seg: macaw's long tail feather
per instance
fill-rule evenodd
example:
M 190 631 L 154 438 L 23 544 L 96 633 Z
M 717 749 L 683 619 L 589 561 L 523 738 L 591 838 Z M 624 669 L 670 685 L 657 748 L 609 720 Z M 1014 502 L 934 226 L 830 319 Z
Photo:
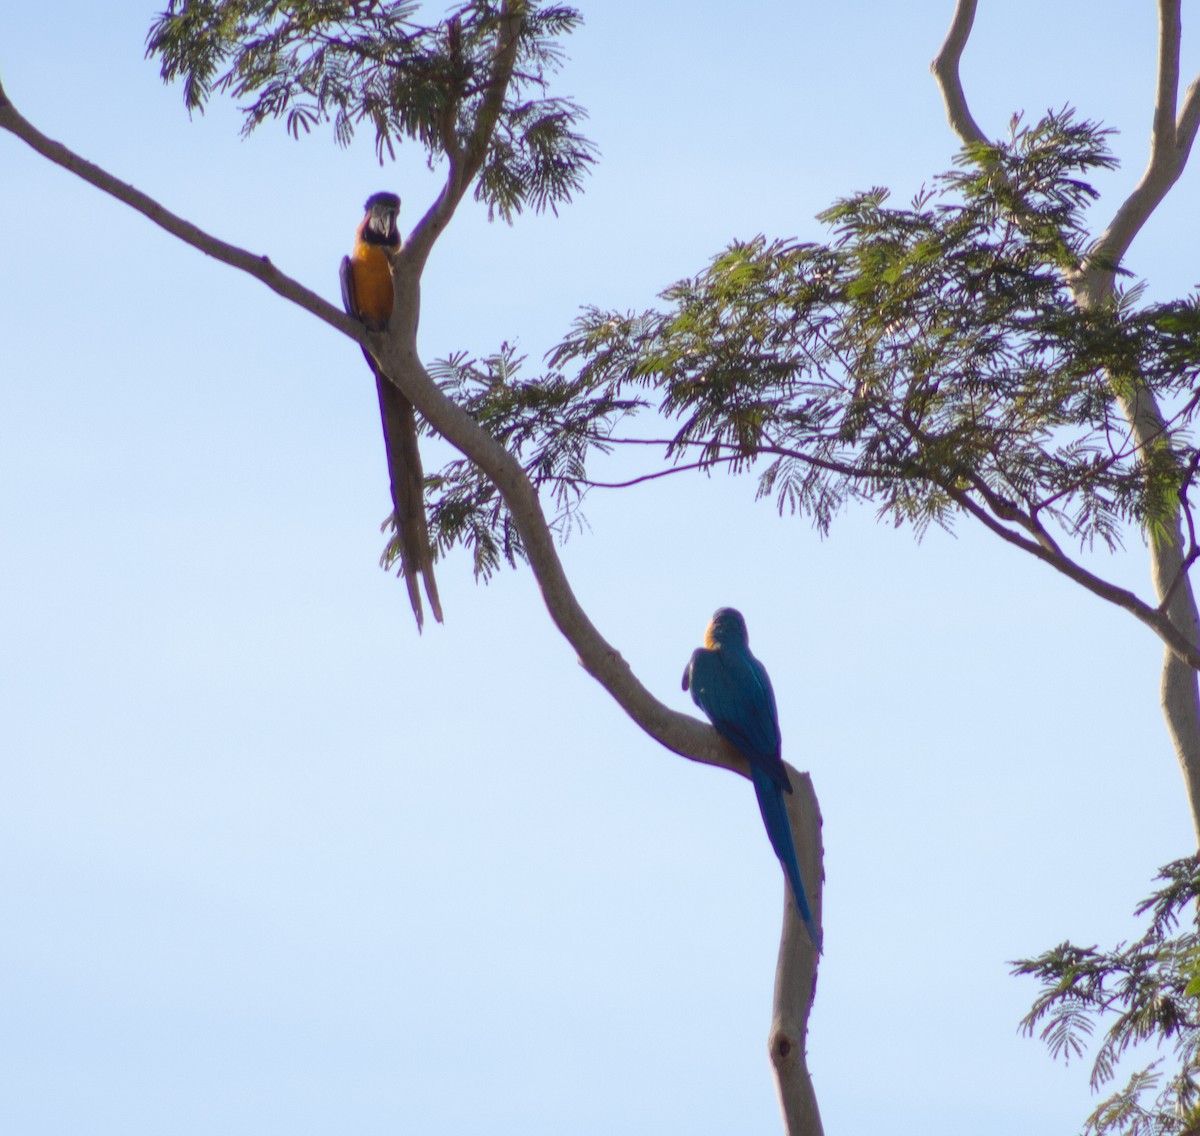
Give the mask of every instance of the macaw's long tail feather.
M 423 578 L 425 590 L 435 619 L 442 623 L 443 617 L 433 569 L 433 560 L 424 505 L 424 477 L 418 445 L 414 407 L 389 380 L 376 371 L 377 388 L 384 433 L 394 509 L 394 520 L 401 557 L 402 570 L 419 630 L 423 624 L 424 613 L 418 583 L 418 574 Z
M 785 872 L 797 907 L 812 942 L 818 953 L 822 953 L 822 936 L 815 924 L 804 887 L 782 789 L 767 773 L 751 764 L 751 773 L 763 821 L 772 846 Z

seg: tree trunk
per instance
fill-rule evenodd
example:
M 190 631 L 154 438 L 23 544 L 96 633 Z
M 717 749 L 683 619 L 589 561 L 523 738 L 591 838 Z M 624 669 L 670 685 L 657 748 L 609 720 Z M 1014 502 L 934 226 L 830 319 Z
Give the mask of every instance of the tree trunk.
M 1123 260 L 1134 238 L 1183 172 L 1200 125 L 1200 77 L 1192 81 L 1180 100 L 1181 0 L 1158 0 L 1158 64 L 1149 159 L 1142 179 L 1114 213 L 1111 222 L 1093 246 L 1090 263 L 1081 267 L 1070 280 L 1074 302 L 1084 309 L 1104 304 L 1113 296 L 1116 266 Z M 1170 648 L 1166 648 L 1160 690 L 1162 711 L 1183 773 L 1197 842 L 1200 846 L 1200 688 L 1197 671 Z M 1151 578 L 1156 595 L 1174 629 L 1194 648 L 1200 640 L 1200 624 L 1193 587 L 1187 572 L 1194 534 L 1185 539 L 1182 519 L 1187 508 L 1185 484 L 1178 513 L 1167 538 L 1150 542 Z M 948 34 L 931 67 L 942 93 L 949 124 L 964 144 L 988 142 L 972 115 L 960 78 L 960 62 L 972 29 L 978 0 L 957 0 Z M 1120 402 L 1139 447 L 1165 434 L 1165 421 L 1151 391 L 1143 391 Z

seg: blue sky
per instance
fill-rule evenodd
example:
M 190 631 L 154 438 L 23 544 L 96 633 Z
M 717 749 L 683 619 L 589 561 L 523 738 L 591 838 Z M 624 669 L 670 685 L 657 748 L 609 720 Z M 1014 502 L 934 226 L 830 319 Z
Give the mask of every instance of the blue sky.
M 669 756 L 631 725 L 573 660 L 524 570 L 476 586 L 463 553 L 438 565 L 446 623 L 417 637 L 402 585 L 376 567 L 388 491 L 373 387 L 356 346 L 250 280 L 201 256 L 5 136 L 0 146 L 0 527 L 0 1130 L 25 1134 L 455 1133 L 778 1132 L 766 1044 L 783 884 L 746 781 Z M 1137 623 L 967 525 L 917 541 L 852 508 L 827 538 L 753 500 L 753 479 L 681 477 L 594 499 L 563 560 L 591 617 L 662 700 L 689 710 L 678 678 L 714 607 L 738 605 L 778 692 L 786 758 L 812 775 L 824 816 L 826 946 L 808 1048 L 828 1132 L 997 1133 L 1071 1131 L 1092 1107 L 1083 1066 L 1059 1067 L 1015 1029 L 1034 992 L 1006 964 L 1063 940 L 1108 944 L 1135 931 L 1131 913 L 1159 865 L 1193 848 L 1181 779 L 1157 710 L 1159 646 Z M 949 163 L 955 148 L 927 65 L 946 31 L 951 3 L 824 5 L 604 2 L 586 8 L 557 89 L 587 106 L 602 158 L 583 195 L 560 215 L 494 225 L 468 202 L 433 254 L 424 286 L 421 347 L 426 359 L 517 342 L 536 363 L 584 304 L 638 308 L 738 236 L 822 237 L 814 215 L 838 196 L 883 183 L 904 200 Z M 368 138 L 339 151 L 326 133 L 297 143 L 270 127 L 244 142 L 227 104 L 191 121 L 141 52 L 153 5 L 64 3 L 0 8 L 0 73 L 15 104 L 43 130 L 222 238 L 244 245 L 336 300 L 337 268 L 370 191 L 399 191 L 409 225 L 437 190 L 418 153 L 380 170 Z M 1122 169 L 1101 179 L 1104 218 L 1142 172 L 1153 88 L 1154 17 L 1143 5 L 983 3 L 963 77 L 983 129 L 1068 103 L 1116 128 Z M 1160 298 L 1193 288 L 1200 237 L 1194 169 L 1133 247 L 1132 266 Z M 1129 533 L 1127 554 L 1092 558 L 1108 576 L 1145 592 L 1142 540 Z M 428 443 L 427 469 L 449 452 Z M 1200 68 L 1195 37 L 1183 73 Z

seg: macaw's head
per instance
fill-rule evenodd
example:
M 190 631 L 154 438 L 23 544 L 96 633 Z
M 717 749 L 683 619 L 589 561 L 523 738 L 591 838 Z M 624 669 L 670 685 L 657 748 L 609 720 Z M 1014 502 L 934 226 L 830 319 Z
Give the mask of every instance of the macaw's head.
M 748 646 L 748 634 L 744 618 L 738 610 L 723 606 L 715 612 L 705 634 L 705 645 L 712 650 L 724 645 Z
M 393 193 L 381 192 L 370 196 L 365 203 L 366 214 L 362 226 L 362 237 L 371 243 L 398 247 L 401 242 L 396 222 L 401 204 L 400 198 Z

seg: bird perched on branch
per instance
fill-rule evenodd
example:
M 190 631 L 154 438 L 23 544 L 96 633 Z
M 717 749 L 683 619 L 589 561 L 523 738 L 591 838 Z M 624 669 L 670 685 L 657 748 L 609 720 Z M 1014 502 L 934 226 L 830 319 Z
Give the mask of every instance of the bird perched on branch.
M 393 516 L 403 573 L 419 630 L 423 627 L 424 614 L 417 576 L 423 577 L 426 594 L 435 619 L 442 623 L 443 617 L 433 571 L 433 560 L 424 505 L 424 478 L 418 445 L 414 407 L 381 370 L 367 350 L 362 351 L 375 376 L 383 427 L 394 510 Z M 401 198 L 383 191 L 372 195 L 365 203 L 365 215 L 357 229 L 352 253 L 341 261 L 340 275 L 344 309 L 374 332 L 385 329 L 393 308 L 393 285 L 388 251 L 397 251 L 402 246 L 397 221 Z
M 747 761 L 768 836 L 787 878 L 798 910 L 817 952 L 822 950 L 821 934 L 814 922 L 803 883 L 783 795 L 793 790 L 781 756 L 781 741 L 775 697 L 766 669 L 749 651 L 746 623 L 740 611 L 728 607 L 717 609 L 705 633 L 705 647 L 695 650 L 684 673 L 682 684 L 721 735 L 741 753 Z

